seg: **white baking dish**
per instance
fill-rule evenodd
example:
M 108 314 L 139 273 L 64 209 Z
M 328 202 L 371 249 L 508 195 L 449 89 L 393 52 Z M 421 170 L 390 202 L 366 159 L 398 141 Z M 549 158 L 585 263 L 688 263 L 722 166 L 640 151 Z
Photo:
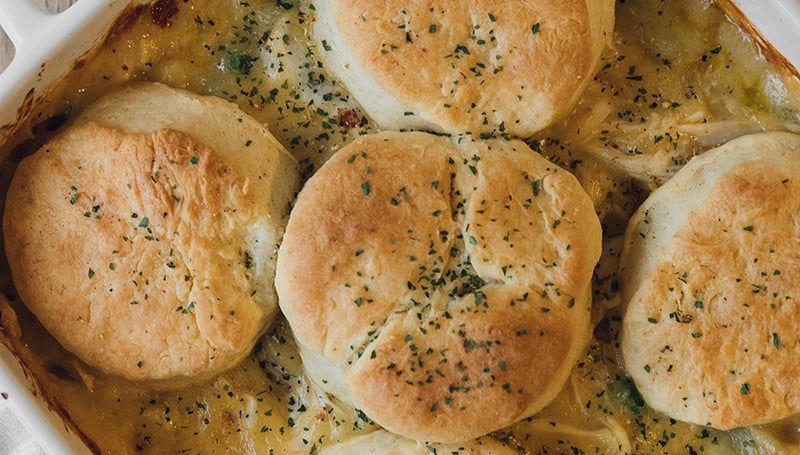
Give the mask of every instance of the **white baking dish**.
M 0 5 L 0 25 L 13 43 L 15 51 L 13 60 L 0 76 L 0 125 L 12 124 L 16 122 L 27 97 L 31 101 L 56 78 L 64 73 L 73 61 L 102 39 L 110 23 L 132 0 L 80 0 L 61 14 L 49 14 L 28 0 L 9 0 Z M 7 138 L 7 133 L 4 129 L 0 133 L 0 140 Z
M 131 0 L 81 0 L 62 13 L 50 14 L 29 0 L 4 0 L 0 6 L 0 26 L 13 44 L 14 57 L 0 75 L 0 143 L 11 134 L 11 129 L 5 126 L 15 124 L 28 113 L 25 106 L 36 101 L 44 89 L 58 77 L 68 70 L 73 61 L 102 39 L 112 21 L 127 5 L 132 4 Z M 74 432 L 68 431 L 63 421 L 39 395 L 28 375 L 20 365 L 18 359 L 4 346 L 0 345 L 0 397 L 35 435 L 41 447 L 50 455 L 92 453 Z
M 130 3 L 145 3 L 145 0 L 81 0 L 62 14 L 49 14 L 44 12 L 29 0 L 2 0 L 0 7 L 0 25 L 13 43 L 15 54 L 10 64 L 0 75 L 0 143 L 10 135 L 11 128 L 4 125 L 14 125 L 28 113 L 26 106 L 35 102 L 49 84 L 69 69 L 72 62 L 101 40 L 112 22 Z M 38 397 L 34 386 L 14 355 L 4 347 L 0 346 L 0 396 L 14 408 L 26 425 L 35 433 L 44 449 L 50 454 L 71 453 L 91 452 L 75 434 L 67 430 L 61 418 L 51 411 L 46 403 Z M 796 68 L 800 68 L 800 0 L 734 0 L 740 9 L 748 16 L 764 38 L 769 42 Z
M 800 68 L 800 0 L 733 0 L 747 16 L 752 24 L 757 28 L 763 38 L 773 45 L 795 68 Z

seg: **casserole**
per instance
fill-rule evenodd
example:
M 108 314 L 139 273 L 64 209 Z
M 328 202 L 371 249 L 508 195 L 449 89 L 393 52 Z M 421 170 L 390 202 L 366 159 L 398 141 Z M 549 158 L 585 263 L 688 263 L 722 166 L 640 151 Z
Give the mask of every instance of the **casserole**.
M 107 31 L 108 26 L 129 3 L 122 1 L 81 0 L 66 12 L 55 16 L 43 15 L 27 2 L 20 2 L 0 10 L 0 23 L 14 42 L 17 55 L 0 78 L 0 125 L 13 125 L 31 112 L 30 107 L 39 99 L 37 94 L 41 93 L 90 47 L 101 42 Z M 2 348 L 0 353 L 6 372 L 0 386 L 32 427 L 36 428 L 48 451 L 53 453 L 86 451 L 85 445 L 72 431 L 64 432 L 62 419 L 48 410 L 49 406 L 37 398 L 38 392 L 28 382 L 26 374 L 13 354 Z M 764 38 L 778 47 L 779 51 L 793 63 L 799 60 L 795 43 L 800 42 L 799 30 L 792 18 L 798 8 L 795 2 L 776 2 L 757 2 L 739 2 L 742 9 L 752 17 L 757 27 L 766 32 Z M 0 142 L 10 136 L 11 128 L 2 128 L 0 132 Z M 58 36 L 50 30 L 58 30 Z

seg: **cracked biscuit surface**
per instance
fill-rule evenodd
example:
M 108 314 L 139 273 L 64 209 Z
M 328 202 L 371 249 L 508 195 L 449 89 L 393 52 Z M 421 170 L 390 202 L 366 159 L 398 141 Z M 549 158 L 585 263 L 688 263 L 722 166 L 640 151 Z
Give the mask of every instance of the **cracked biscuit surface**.
M 470 440 L 535 413 L 556 396 L 584 347 L 590 332 L 590 280 L 600 254 L 601 228 L 590 199 L 573 176 L 530 150 L 524 142 L 499 140 L 480 142 L 439 137 L 423 133 L 383 133 L 360 138 L 337 153 L 306 183 L 294 208 L 279 253 L 276 283 L 282 309 L 296 337 L 307 372 L 326 391 L 356 407 L 390 431 L 419 440 L 448 442 Z

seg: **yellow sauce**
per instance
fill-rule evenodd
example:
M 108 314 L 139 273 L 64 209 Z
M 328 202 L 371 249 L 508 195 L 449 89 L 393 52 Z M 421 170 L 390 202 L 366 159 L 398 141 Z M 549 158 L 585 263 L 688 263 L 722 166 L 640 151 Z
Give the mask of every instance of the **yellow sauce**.
M 575 173 L 594 200 L 605 230 L 605 253 L 596 275 L 594 313 L 597 326 L 591 345 L 556 401 L 536 416 L 487 437 L 481 443 L 450 446 L 409 443 L 390 447 L 418 453 L 478 453 L 497 441 L 494 453 L 785 453 L 800 450 L 800 418 L 763 426 L 724 432 L 675 421 L 646 407 L 622 368 L 616 341 L 619 318 L 615 260 L 627 219 L 644 197 L 691 157 L 740 134 L 767 129 L 800 131 L 800 84 L 794 76 L 768 63 L 759 47 L 710 0 L 618 0 L 616 34 L 601 63 L 601 69 L 570 117 L 528 141 L 534 149 Z M 24 127 L 5 152 L 16 145 L 6 178 L 21 155 L 36 149 L 61 124 L 105 92 L 129 80 L 152 80 L 232 100 L 267 126 L 298 159 L 307 178 L 339 147 L 359 135 L 375 131 L 368 118 L 322 65 L 310 29 L 315 14 L 309 0 L 267 1 L 164 0 L 129 11 L 106 42 L 52 89 L 33 117 L 38 123 Z M 17 351 L 54 406 L 59 407 L 97 453 L 258 453 L 318 453 L 355 437 L 381 431 L 368 417 L 323 395 L 306 378 L 288 326 L 280 319 L 243 365 L 208 383 L 163 393 L 97 375 L 59 347 L 16 300 L 6 276 L 6 289 L 12 303 L 1 304 L 3 337 Z M 177 8 L 175 14 L 164 14 L 164 6 Z M 22 336 L 15 335 L 17 313 Z

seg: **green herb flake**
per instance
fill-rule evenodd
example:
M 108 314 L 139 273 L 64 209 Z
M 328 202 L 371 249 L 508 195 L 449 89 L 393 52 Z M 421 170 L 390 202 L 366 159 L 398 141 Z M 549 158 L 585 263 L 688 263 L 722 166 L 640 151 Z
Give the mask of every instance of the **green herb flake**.
M 743 395 L 747 395 L 749 392 L 749 383 L 742 383 L 740 389 L 740 393 Z
M 538 34 L 540 31 L 540 23 L 536 22 L 538 23 L 533 24 L 531 28 L 531 33 L 534 35 Z
M 71 186 L 70 189 L 72 192 L 69 201 L 70 204 L 74 205 L 78 197 L 78 190 L 75 186 Z
M 541 190 L 541 183 L 542 185 L 541 179 L 538 179 L 533 182 L 532 182 L 531 186 L 533 193 L 534 196 L 538 196 Z
M 454 48 L 453 54 L 457 54 L 461 53 L 466 55 L 470 55 L 470 51 L 469 50 L 466 46 L 462 45 L 458 44 L 460 45 L 456 45 L 455 50 Z
M 364 195 L 367 196 L 370 194 L 370 186 L 369 182 L 366 182 L 366 181 L 361 184 L 361 189 Z
M 254 62 L 259 58 L 243 53 L 230 51 L 224 65 L 225 69 L 233 73 L 244 75 L 248 75 L 254 67 Z

